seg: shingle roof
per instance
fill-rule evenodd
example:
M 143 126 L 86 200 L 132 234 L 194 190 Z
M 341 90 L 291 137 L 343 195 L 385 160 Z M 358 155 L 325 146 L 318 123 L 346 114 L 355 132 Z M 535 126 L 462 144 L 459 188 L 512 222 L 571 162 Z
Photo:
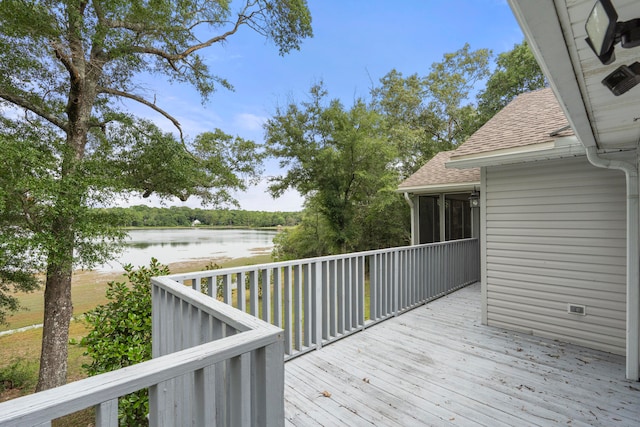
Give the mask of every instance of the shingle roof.
M 569 124 L 551 89 L 546 88 L 519 95 L 478 130 L 464 143 L 454 151 L 440 152 L 421 168 L 399 185 L 399 189 L 445 184 L 466 183 L 476 182 L 480 180 L 479 168 L 465 169 L 446 169 L 445 165 L 449 160 L 472 154 L 487 153 L 494 151 L 554 141 L 556 138 L 575 134 L 570 128 L 559 133 L 555 136 L 549 136 Z
M 486 123 L 455 151 L 452 159 L 471 154 L 475 154 L 553 141 L 558 137 L 572 135 L 574 131 L 568 130 L 564 131 L 555 137 L 549 135 L 569 124 L 551 89 L 546 88 L 520 95 L 516 98 Z
M 399 185 L 399 189 L 442 184 L 465 183 L 480 182 L 480 168 L 462 169 L 449 169 L 445 168 L 445 163 L 449 161 L 454 151 L 445 151 L 437 154 L 422 167 Z

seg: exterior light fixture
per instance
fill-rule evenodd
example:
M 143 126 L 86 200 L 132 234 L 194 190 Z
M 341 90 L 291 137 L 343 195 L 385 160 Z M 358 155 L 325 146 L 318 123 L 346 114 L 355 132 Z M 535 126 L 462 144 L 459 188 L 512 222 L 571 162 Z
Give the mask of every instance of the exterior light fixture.
M 623 64 L 607 76 L 602 82 L 606 86 L 609 88 L 614 95 L 618 96 L 623 94 L 635 86 L 640 82 L 640 62 L 636 62 L 628 66 Z
M 607 65 L 612 63 L 615 59 L 614 47 L 619 41 L 622 48 L 632 48 L 640 45 L 640 18 L 633 19 L 625 22 L 617 22 L 618 15 L 610 0 L 597 0 L 588 17 L 585 24 L 585 29 L 588 37 L 586 41 L 603 64 Z
M 470 194 L 469 199 L 470 205 L 472 208 L 476 208 L 480 206 L 480 192 L 474 189 L 472 193 Z

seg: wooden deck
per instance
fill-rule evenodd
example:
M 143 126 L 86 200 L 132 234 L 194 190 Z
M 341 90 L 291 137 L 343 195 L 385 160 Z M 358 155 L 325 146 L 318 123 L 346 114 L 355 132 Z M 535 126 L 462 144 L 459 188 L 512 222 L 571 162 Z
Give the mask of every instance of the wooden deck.
M 640 418 L 640 383 L 625 381 L 624 357 L 484 326 L 480 323 L 480 286 L 476 284 L 390 320 L 285 363 L 285 411 L 287 426 L 408 426 L 413 425 L 560 426 L 638 426 Z

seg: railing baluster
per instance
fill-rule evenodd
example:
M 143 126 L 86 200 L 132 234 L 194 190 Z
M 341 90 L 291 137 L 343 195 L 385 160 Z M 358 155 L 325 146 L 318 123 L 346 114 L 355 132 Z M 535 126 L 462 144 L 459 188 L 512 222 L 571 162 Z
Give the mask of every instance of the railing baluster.
M 118 427 L 118 399 L 114 399 L 102 403 L 95 407 L 96 411 L 95 416 L 96 427 Z
M 312 291 L 312 277 L 311 264 L 305 264 L 302 266 L 303 270 L 303 285 L 304 289 L 303 304 L 304 334 L 304 340 L 303 342 L 305 347 L 310 347 L 312 339 L 311 338 L 314 319 L 315 321 L 314 311 L 312 308 L 313 297 L 314 295 Z
M 299 351 L 302 347 L 303 318 L 302 311 L 302 296 L 301 271 L 301 266 L 296 264 L 293 268 L 294 301 L 294 341 L 295 349 Z
M 213 276 L 209 276 L 206 280 L 207 280 L 207 294 L 211 297 L 213 298 L 217 298 L 217 292 L 216 281 Z
M 366 278 L 365 263 L 365 257 L 360 255 L 357 259 L 359 275 L 358 273 L 358 318 L 357 320 L 359 328 L 365 325 L 365 283 Z
M 321 303 L 322 307 L 321 314 L 322 315 L 321 322 L 321 334 L 318 341 L 328 340 L 330 335 L 330 307 L 331 305 L 329 293 L 329 273 L 330 275 L 329 261 L 323 261 L 321 264 L 321 284 L 320 282 L 321 290 Z
M 329 278 L 328 282 L 329 290 L 329 335 L 332 337 L 336 337 L 337 333 L 337 266 L 337 260 L 333 259 L 328 261 L 329 265 Z
M 343 292 L 344 294 L 344 299 L 343 303 L 344 307 L 344 332 L 351 331 L 352 327 L 352 276 L 351 271 L 352 271 L 350 259 L 346 258 L 343 258 L 344 280 Z
M 377 319 L 377 304 L 378 300 L 377 295 L 376 265 L 376 255 L 370 255 L 366 257 L 368 262 L 369 270 L 369 308 L 370 306 L 369 315 L 369 319 L 373 321 Z
M 283 271 L 284 275 L 284 299 L 283 303 L 284 317 L 285 343 L 285 353 L 291 356 L 293 347 L 292 342 L 292 330 L 293 326 L 292 319 L 292 293 L 291 272 L 292 274 L 291 266 L 286 266 Z
M 249 313 L 255 317 L 259 317 L 259 293 L 258 274 L 254 270 L 249 273 L 249 278 L 250 302 Z
M 222 278 L 223 296 L 223 300 L 226 304 L 231 305 L 232 305 L 232 288 L 231 290 L 232 282 L 232 278 L 231 274 L 225 274 Z
M 281 271 L 282 270 L 278 267 L 272 269 L 273 287 L 273 324 L 278 327 L 282 327 L 283 322 L 282 319 L 282 310 Z
M 345 331 L 345 318 L 344 303 L 345 305 L 344 296 L 344 260 L 340 259 L 336 261 L 336 293 L 337 301 L 336 299 L 337 322 L 337 335 L 342 335 Z
M 262 284 L 261 288 L 262 292 L 262 314 L 261 319 L 267 322 L 267 323 L 271 323 L 272 302 L 272 298 L 271 285 L 269 275 L 269 269 L 261 269 L 260 273 L 261 275 L 261 280 Z
M 236 288 L 237 304 L 237 308 L 241 311 L 246 312 L 246 302 L 245 273 L 241 272 L 237 274 L 237 284 Z

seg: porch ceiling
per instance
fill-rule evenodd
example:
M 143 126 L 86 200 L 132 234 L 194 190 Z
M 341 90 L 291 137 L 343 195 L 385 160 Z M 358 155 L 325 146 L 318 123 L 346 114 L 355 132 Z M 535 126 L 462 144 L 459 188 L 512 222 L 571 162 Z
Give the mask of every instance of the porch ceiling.
M 585 22 L 596 0 L 508 0 L 524 32 L 563 109 L 580 140 L 586 147 L 595 145 L 601 149 L 615 149 L 636 148 L 640 139 L 640 84 L 621 96 L 615 96 L 600 81 L 621 65 L 629 65 L 640 59 L 640 47 L 625 49 L 618 44 L 615 49 L 615 61 L 609 65 L 602 65 L 586 42 Z M 636 0 L 612 0 L 621 22 L 640 17 L 640 3 Z

